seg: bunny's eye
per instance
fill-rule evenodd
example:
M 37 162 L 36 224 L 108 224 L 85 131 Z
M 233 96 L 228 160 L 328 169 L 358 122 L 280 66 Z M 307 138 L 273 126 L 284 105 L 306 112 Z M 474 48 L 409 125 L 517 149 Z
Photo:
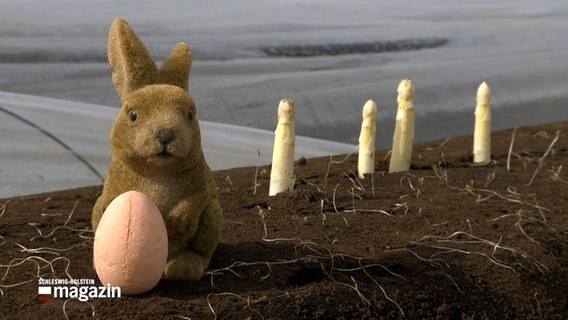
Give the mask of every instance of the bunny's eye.
M 132 110 L 132 111 L 129 112 L 129 118 L 131 121 L 135 121 L 137 118 L 137 112 Z
M 194 114 L 193 111 L 189 110 L 188 113 L 188 119 L 191 120 L 194 118 Z

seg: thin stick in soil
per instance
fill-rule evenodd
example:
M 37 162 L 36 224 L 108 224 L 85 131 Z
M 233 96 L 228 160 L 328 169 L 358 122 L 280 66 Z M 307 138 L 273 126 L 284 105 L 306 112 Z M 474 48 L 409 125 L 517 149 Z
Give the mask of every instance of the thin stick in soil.
M 26 284 L 34 280 L 32 279 L 13 284 L 5 285 L 0 285 L 0 296 L 4 296 L 4 294 L 5 294 L 3 289 L 16 287 L 19 286 Z
M 514 128 L 512 134 L 512 136 L 508 151 L 508 153 L 506 165 L 507 171 L 510 172 L 510 168 L 511 156 L 513 152 L 513 147 L 515 139 L 516 132 L 518 128 Z
M 5 202 L 0 209 L 0 218 L 4 215 L 7 209 L 7 207 L 10 201 L 9 200 Z
M 376 198 L 375 188 L 374 181 L 375 173 L 372 173 L 371 176 L 371 180 L 370 178 L 372 191 L 373 198 Z
M 559 165 L 557 169 L 555 170 L 550 170 L 552 173 L 552 175 L 550 179 L 551 180 L 555 182 L 560 182 L 568 184 L 568 180 L 562 179 L 560 176 L 561 171 L 563 167 L 562 165 Z
M 261 154 L 259 149 L 255 150 L 257 151 L 258 162 L 255 170 L 254 183 L 254 188 L 253 195 L 256 195 L 257 189 L 260 185 L 259 183 L 258 185 L 258 172 L 260 164 L 260 160 Z
M 34 254 L 50 254 L 58 256 L 61 256 L 60 252 L 65 252 L 73 250 L 79 247 L 86 246 L 86 243 L 79 243 L 67 248 L 54 248 L 48 247 L 32 248 L 28 248 L 22 245 L 23 244 L 15 243 L 16 242 L 12 243 L 14 244 L 22 249 L 20 252 L 24 252 Z
M 245 307 L 259 315 L 264 320 L 264 316 L 259 312 L 251 307 L 251 301 L 250 296 L 246 298 L 237 294 L 229 292 L 223 292 L 221 293 L 212 293 L 208 295 L 206 299 L 207 301 L 208 306 L 210 310 L 213 314 L 214 315 L 214 319 L 218 319 L 218 315 L 215 311 L 210 301 L 211 297 L 218 296 L 228 296 L 235 297 L 246 302 L 246 306 Z
M 76 300 L 82 302 L 82 303 L 86 303 L 90 306 L 92 311 L 91 313 L 91 317 L 94 317 L 95 315 L 95 309 L 93 305 L 88 301 L 81 301 L 77 299 L 73 298 L 70 298 L 66 299 L 62 306 L 62 310 L 66 320 L 69 320 L 69 318 L 67 314 L 66 306 L 69 300 Z
M 519 204 L 525 205 L 538 210 L 549 211 L 550 210 L 541 206 L 537 205 L 524 201 L 520 200 L 520 194 L 510 192 L 513 188 L 509 187 L 508 190 L 513 196 L 512 197 L 503 195 L 495 191 L 486 189 L 480 189 L 474 188 L 468 184 L 463 188 L 453 186 L 449 184 L 448 178 L 447 171 L 440 167 L 434 165 L 433 170 L 436 176 L 449 188 L 456 191 L 467 192 L 473 195 L 477 198 L 477 203 L 489 200 L 493 197 L 497 197 L 503 200 Z M 489 193 L 489 195 L 484 197 L 480 193 Z
M 386 291 L 371 275 L 367 272 L 366 268 L 363 267 L 362 269 L 363 271 L 369 278 L 374 283 L 380 288 L 382 292 L 384 297 L 389 301 L 395 305 L 398 309 L 402 316 L 402 317 L 406 317 L 406 316 L 401 306 L 394 300 L 388 296 Z M 389 273 L 391 271 L 385 268 Z
M 57 257 L 50 261 L 39 256 L 30 256 L 25 258 L 15 258 L 11 260 L 9 264 L 5 265 L 0 265 L 0 268 L 6 268 L 6 272 L 2 278 L 3 281 L 8 275 L 11 268 L 22 265 L 26 262 L 30 262 L 34 263 L 37 269 L 36 275 L 37 279 L 41 277 L 40 271 L 50 266 L 51 275 L 55 276 L 56 274 L 55 269 L 53 265 L 56 261 L 62 260 L 66 263 L 65 266 L 65 273 L 70 280 L 74 279 L 69 273 L 69 269 L 71 262 L 68 258 L 64 257 Z M 39 262 L 43 262 L 47 265 L 41 266 Z
M 560 131 L 557 131 L 555 137 L 551 143 L 546 151 L 541 158 L 539 158 L 535 171 L 527 185 L 527 186 L 531 186 L 537 174 L 543 165 L 544 164 L 544 160 L 548 154 L 549 154 L 553 147 L 560 137 Z
M 8 205 L 10 201 L 9 200 L 5 202 L 0 209 L 0 218 L 2 218 L 5 213 L 6 213 Z M 5 239 L 0 233 L 0 240 L 4 240 Z M 0 245 L 1 245 L 5 242 L 1 242 Z
M 491 190 L 483 189 L 476 189 L 472 188 L 468 185 L 466 185 L 466 189 L 461 189 L 477 197 L 477 202 L 481 202 L 486 201 L 495 196 L 501 199 L 511 202 L 528 206 L 537 210 L 550 211 L 550 210 L 541 206 L 537 204 L 533 204 L 522 200 L 509 197 L 503 195 Z M 477 194 L 474 192 L 483 192 L 491 194 L 483 199 L 480 194 Z
M 330 158 L 325 176 L 324 177 L 324 190 L 327 190 L 327 185 L 329 176 L 331 169 L 332 164 L 341 164 L 347 160 L 353 153 L 357 152 L 358 148 L 358 146 L 356 146 L 355 149 L 348 154 L 340 161 L 335 161 L 333 160 L 333 156 L 330 155 Z
M 340 285 L 345 286 L 355 291 L 361 299 L 361 300 L 369 305 L 373 304 L 362 294 L 358 288 L 358 287 L 357 283 L 353 277 L 350 277 L 354 284 L 355 285 L 350 285 L 350 284 L 339 281 L 335 279 L 328 273 L 323 264 L 324 263 L 320 263 L 321 268 L 327 277 L 335 283 Z
M 522 263 L 508 264 L 495 257 L 497 250 L 500 250 L 511 253 L 515 257 L 520 256 L 538 269 L 542 273 L 549 269 L 543 264 L 518 249 L 507 247 L 501 245 L 501 238 L 498 243 L 478 237 L 466 232 L 461 231 L 457 231 L 445 237 L 439 236 L 427 235 L 415 241 L 406 240 L 410 244 L 429 247 L 441 251 L 432 254 L 430 258 L 443 254 L 454 253 L 459 253 L 468 255 L 475 254 L 487 258 L 488 260 L 496 265 L 509 269 L 516 273 L 518 272 L 513 267 L 517 265 L 529 269 Z M 480 244 L 488 246 L 492 248 L 492 252 L 491 256 L 479 251 L 472 251 L 451 247 L 432 245 L 423 242 L 427 240 L 432 240 L 438 243 L 450 243 L 464 245 Z M 454 240 L 454 238 L 464 237 L 463 236 L 473 240 Z

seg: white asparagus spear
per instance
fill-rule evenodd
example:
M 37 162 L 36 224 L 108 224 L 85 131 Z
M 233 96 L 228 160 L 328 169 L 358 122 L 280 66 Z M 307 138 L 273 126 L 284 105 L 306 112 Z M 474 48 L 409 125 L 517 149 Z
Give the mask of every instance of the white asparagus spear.
M 279 193 L 292 190 L 294 186 L 294 155 L 295 143 L 294 102 L 289 99 L 282 99 L 279 104 L 278 111 L 278 122 L 275 135 L 270 181 L 269 196 L 273 196 Z
M 389 173 L 401 172 L 408 171 L 410 168 L 414 136 L 414 129 L 415 123 L 413 98 L 414 94 L 414 89 L 412 81 L 409 77 L 400 82 L 397 91 L 398 95 L 397 99 L 398 107 L 396 119 L 396 123 L 390 160 Z
M 475 112 L 474 144 L 473 149 L 474 163 L 483 163 L 491 161 L 491 123 L 490 100 L 490 88 L 486 82 L 482 82 L 477 91 L 477 104 Z
M 360 179 L 364 179 L 365 174 L 373 174 L 374 172 L 375 149 L 376 129 L 376 116 L 377 108 L 376 103 L 372 100 L 368 100 L 363 108 L 361 130 L 359 140 L 358 169 L 358 175 Z

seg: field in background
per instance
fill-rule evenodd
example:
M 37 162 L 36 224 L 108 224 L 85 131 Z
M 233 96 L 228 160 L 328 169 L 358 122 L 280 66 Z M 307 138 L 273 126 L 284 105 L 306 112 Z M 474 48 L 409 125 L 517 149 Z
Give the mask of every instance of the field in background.
M 392 135 L 397 83 L 404 77 L 411 76 L 416 84 L 417 142 L 472 132 L 475 90 L 481 81 L 488 81 L 493 90 L 494 129 L 551 121 L 568 118 L 566 83 L 568 71 L 568 51 L 563 30 L 568 30 L 568 3 L 560 0 L 542 1 L 462 1 L 438 0 L 420 4 L 410 1 L 352 1 L 348 3 L 337 1 L 243 1 L 237 6 L 226 0 L 213 2 L 149 1 L 128 2 L 96 1 L 60 1 L 54 2 L 30 1 L 4 1 L 0 15 L 0 90 L 114 106 L 118 105 L 106 60 L 106 38 L 110 22 L 117 16 L 125 17 L 139 33 L 157 59 L 163 57 L 175 42 L 186 41 L 191 45 L 195 59 L 190 84 L 202 120 L 273 130 L 276 120 L 274 111 L 280 99 L 286 97 L 294 99 L 297 107 L 297 134 L 356 144 L 361 107 L 370 97 L 378 103 L 378 147 L 388 147 Z M 447 45 L 415 51 L 394 51 L 368 54 L 352 49 L 361 43 L 394 42 L 406 39 L 434 39 L 447 39 Z M 262 51 L 267 48 L 314 48 L 336 46 L 354 53 L 344 55 L 313 55 L 309 57 L 273 57 Z

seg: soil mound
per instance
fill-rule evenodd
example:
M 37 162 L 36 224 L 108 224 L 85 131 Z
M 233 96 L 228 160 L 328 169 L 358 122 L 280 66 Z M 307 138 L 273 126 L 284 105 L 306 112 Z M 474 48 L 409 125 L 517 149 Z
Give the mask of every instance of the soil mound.
M 201 281 L 193 283 L 162 281 L 150 292 L 139 296 L 116 299 L 92 299 L 87 302 L 59 299 L 40 301 L 38 294 L 38 278 L 97 279 L 92 264 L 93 235 L 90 229 L 90 213 L 101 186 L 0 200 L 0 319 L 50 319 L 73 318 L 128 319 L 398 319 L 560 319 L 568 317 L 568 167 L 568 128 L 568 123 L 558 123 L 493 133 L 493 162 L 483 166 L 473 166 L 471 160 L 472 137 L 466 136 L 416 145 L 411 172 L 387 175 L 387 151 L 377 151 L 376 174 L 363 180 L 356 179 L 356 154 L 301 160 L 296 164 L 296 188 L 291 192 L 268 198 L 269 166 L 231 169 L 215 173 L 226 221 L 220 244 L 207 274 Z

